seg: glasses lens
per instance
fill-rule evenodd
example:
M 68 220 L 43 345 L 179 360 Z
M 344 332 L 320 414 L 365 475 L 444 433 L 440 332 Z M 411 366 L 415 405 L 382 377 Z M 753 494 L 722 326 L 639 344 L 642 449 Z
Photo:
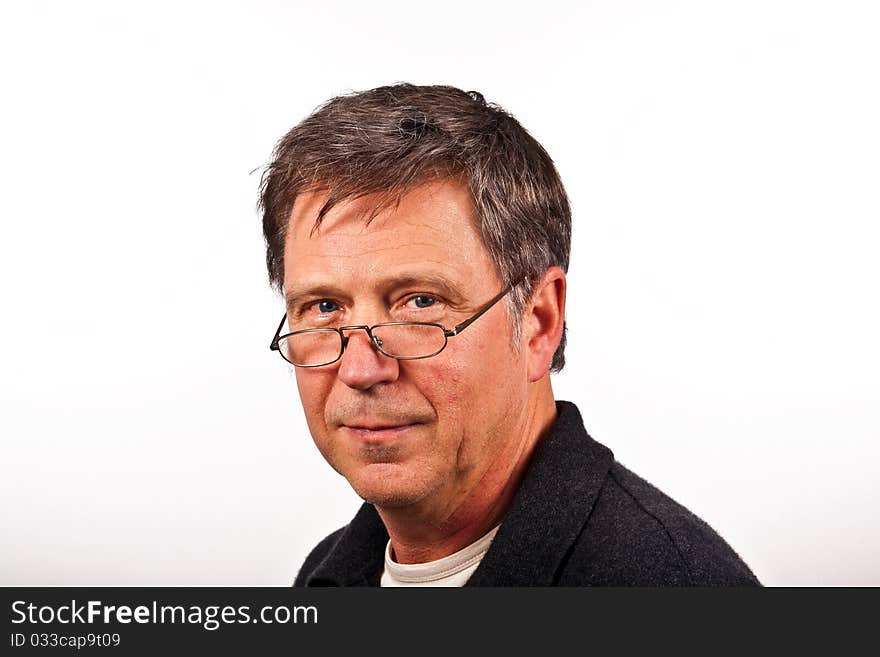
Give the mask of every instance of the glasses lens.
M 303 366 L 317 366 L 333 362 L 338 358 L 341 352 L 341 337 L 336 331 L 317 330 L 294 334 L 280 339 L 278 343 L 280 353 L 286 360 L 294 365 Z
M 422 324 L 377 325 L 371 330 L 378 346 L 387 355 L 399 358 L 418 358 L 434 355 L 444 348 L 447 340 L 444 330 L 438 326 Z

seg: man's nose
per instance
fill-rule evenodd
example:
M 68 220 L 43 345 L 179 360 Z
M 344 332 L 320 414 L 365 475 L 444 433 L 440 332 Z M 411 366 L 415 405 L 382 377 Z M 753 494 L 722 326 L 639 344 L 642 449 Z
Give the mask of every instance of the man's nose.
M 337 375 L 340 380 L 348 386 L 360 390 L 366 390 L 379 383 L 388 383 L 396 380 L 399 373 L 399 364 L 397 360 L 380 353 L 365 330 L 361 329 L 354 329 L 350 331 L 345 331 L 347 343 L 341 358 Z

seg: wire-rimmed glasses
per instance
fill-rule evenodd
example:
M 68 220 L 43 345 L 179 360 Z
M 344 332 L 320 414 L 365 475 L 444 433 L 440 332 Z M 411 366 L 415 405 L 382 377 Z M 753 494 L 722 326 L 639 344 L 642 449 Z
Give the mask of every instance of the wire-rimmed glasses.
M 353 325 L 334 328 L 315 328 L 299 330 L 282 335 L 281 331 L 287 318 L 285 313 L 270 344 L 270 349 L 278 352 L 288 363 L 301 368 L 319 367 L 329 365 L 339 360 L 347 347 L 350 336 L 344 333 L 348 331 L 365 330 L 374 348 L 385 356 L 399 360 L 416 360 L 435 356 L 444 350 L 448 343 L 448 339 L 459 334 L 468 326 L 485 313 L 514 288 L 511 284 L 469 318 L 449 330 L 439 323 L 415 322 L 388 322 L 371 325 Z

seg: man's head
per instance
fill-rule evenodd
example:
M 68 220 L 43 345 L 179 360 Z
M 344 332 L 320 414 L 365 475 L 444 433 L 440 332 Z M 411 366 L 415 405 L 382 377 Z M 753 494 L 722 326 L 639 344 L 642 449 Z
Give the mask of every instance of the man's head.
M 363 329 L 344 330 L 348 343 L 338 362 L 314 368 L 296 368 L 297 382 L 310 430 L 320 451 L 361 496 L 383 508 L 410 507 L 423 503 L 434 513 L 448 518 L 493 503 L 474 499 L 501 491 L 523 455 L 524 430 L 534 419 L 538 403 L 553 407 L 548 375 L 551 365 L 561 366 L 565 285 L 570 229 L 569 209 L 563 188 L 547 154 L 512 117 L 485 103 L 480 95 L 450 88 L 399 85 L 332 100 L 282 138 L 264 181 L 263 202 L 270 279 L 286 295 L 288 331 L 395 322 L 427 322 L 455 328 L 509 287 L 513 303 L 492 306 L 436 356 L 420 360 L 396 360 L 381 353 Z
M 273 159 L 264 175 L 261 198 L 270 282 L 279 290 L 283 289 L 286 238 L 291 211 L 298 196 L 307 190 L 328 192 L 315 220 L 318 224 L 338 202 L 372 193 L 375 205 L 365 211 L 368 222 L 381 210 L 394 204 L 411 188 L 427 181 L 452 178 L 467 186 L 474 208 L 475 226 L 505 286 L 521 282 L 509 296 L 516 336 L 519 332 L 519 318 L 535 284 L 549 267 L 556 266 L 567 272 L 570 247 L 571 225 L 570 207 L 564 187 L 547 152 L 513 117 L 475 92 L 465 92 L 453 87 L 400 84 L 331 99 L 289 132 L 276 146 Z M 564 364 L 565 331 L 552 363 L 552 371 L 560 371 Z

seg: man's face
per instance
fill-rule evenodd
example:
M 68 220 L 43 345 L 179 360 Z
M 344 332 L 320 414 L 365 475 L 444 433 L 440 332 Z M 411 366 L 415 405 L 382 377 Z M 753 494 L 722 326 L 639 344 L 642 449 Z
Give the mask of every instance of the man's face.
M 513 348 L 511 319 L 502 301 L 448 343 L 439 355 L 422 360 L 398 361 L 382 355 L 372 347 L 364 331 L 352 331 L 343 357 L 333 365 L 295 371 L 308 426 L 321 453 L 361 497 L 383 508 L 418 504 L 448 516 L 485 481 L 504 470 L 515 458 L 515 428 L 526 404 L 528 385 L 524 350 Z M 502 281 L 474 226 L 472 201 L 466 188 L 450 180 L 419 186 L 367 225 L 364 213 L 375 207 L 376 195 L 333 207 L 314 234 L 309 235 L 326 193 L 309 193 L 296 198 L 286 242 L 284 284 L 291 329 L 328 326 L 367 325 L 390 321 L 437 322 L 450 329 L 467 318 L 502 290 Z

